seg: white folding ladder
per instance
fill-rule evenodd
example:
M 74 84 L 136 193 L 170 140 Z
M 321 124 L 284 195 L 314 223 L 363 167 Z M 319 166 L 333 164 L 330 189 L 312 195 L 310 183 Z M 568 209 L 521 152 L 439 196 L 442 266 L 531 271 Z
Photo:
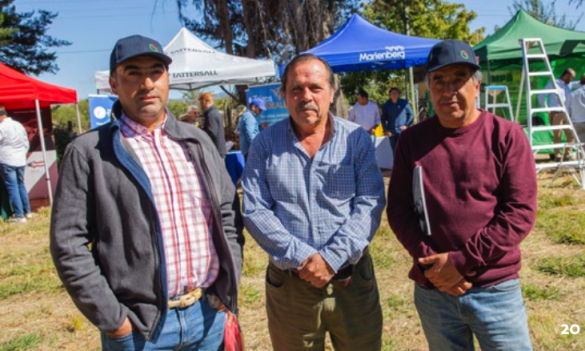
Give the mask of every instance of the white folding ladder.
M 566 148 L 572 148 L 575 152 L 576 156 L 576 160 L 565 160 L 564 157 L 558 163 L 557 161 L 544 163 L 536 162 L 536 168 L 537 172 L 549 168 L 556 168 L 557 172 L 552 180 L 554 181 L 558 175 L 561 168 L 568 168 L 581 188 L 585 190 L 585 183 L 584 160 L 585 154 L 581 143 L 567 112 L 565 104 L 559 93 L 558 87 L 547 55 L 541 38 L 526 38 L 518 40 L 522 46 L 523 62 L 523 78 L 525 77 L 527 93 L 526 99 L 528 134 L 532 150 L 535 156 L 539 150 L 555 148 L 563 149 Z M 542 145 L 534 145 L 534 133 L 551 131 L 562 130 L 566 134 L 571 133 L 574 138 L 574 142 L 565 142 Z M 532 126 L 533 114 L 541 112 L 549 113 L 552 112 L 563 112 L 565 117 L 564 124 L 560 125 Z M 533 96 L 545 95 L 556 94 L 557 98 L 560 103 L 559 107 L 540 107 L 536 108 L 532 106 L 532 100 Z M 531 86 L 531 77 L 549 77 L 553 85 L 554 89 L 533 89 Z M 542 71 L 530 70 L 530 63 L 544 63 L 546 68 Z M 563 151 L 560 155 L 564 155 Z
M 493 114 L 496 114 L 496 109 L 501 108 L 507 108 L 511 121 L 515 122 L 515 118 L 512 111 L 509 94 L 508 87 L 504 85 L 491 85 L 485 87 L 485 110 L 488 111 L 491 109 Z M 501 94 L 501 92 L 505 92 L 504 97 L 506 98 L 505 102 L 498 102 L 497 96 Z M 490 102 L 490 94 L 493 98 L 493 102 Z

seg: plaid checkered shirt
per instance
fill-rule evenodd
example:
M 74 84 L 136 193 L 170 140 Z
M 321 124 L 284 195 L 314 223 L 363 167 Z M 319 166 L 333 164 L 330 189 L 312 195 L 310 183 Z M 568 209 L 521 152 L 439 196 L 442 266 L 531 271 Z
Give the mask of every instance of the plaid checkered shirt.
M 173 140 L 166 135 L 163 128 L 166 120 L 151 132 L 122 113 L 120 128 L 123 136 L 137 155 L 149 179 L 161 226 L 166 262 L 168 296 L 172 297 L 183 294 L 198 287 L 208 287 L 216 280 L 219 269 L 219 259 L 212 240 L 212 207 L 203 185 L 199 171 L 194 163 L 190 159 L 186 146 L 181 142 Z
M 383 179 L 375 158 L 375 151 L 370 135 L 361 127 L 348 121 L 329 115 L 332 131 L 331 139 L 321 147 L 311 160 L 295 134 L 289 118 L 275 123 L 256 137 L 250 148 L 242 180 L 244 195 L 243 215 L 246 228 L 251 235 L 270 256 L 276 266 L 282 269 L 295 269 L 308 257 L 318 252 L 336 272 L 349 264 L 356 264 L 362 256 L 364 248 L 369 244 L 379 226 L 385 202 Z

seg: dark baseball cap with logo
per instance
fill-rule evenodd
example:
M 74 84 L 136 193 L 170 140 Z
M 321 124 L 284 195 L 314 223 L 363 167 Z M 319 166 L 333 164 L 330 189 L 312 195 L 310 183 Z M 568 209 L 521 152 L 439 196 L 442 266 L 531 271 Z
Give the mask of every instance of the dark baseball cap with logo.
M 444 40 L 436 44 L 432 47 L 428 57 L 426 71 L 427 73 L 435 71 L 449 65 L 456 64 L 465 64 L 470 66 L 475 70 L 480 69 L 474 52 L 470 45 L 462 41 L 451 39 Z
M 129 59 L 139 56 L 148 55 L 159 59 L 164 62 L 167 68 L 172 61 L 172 59 L 164 53 L 163 49 L 160 43 L 155 40 L 139 35 L 135 35 L 127 37 L 118 40 L 113 49 L 110 58 L 110 75 L 114 72 L 117 66 Z

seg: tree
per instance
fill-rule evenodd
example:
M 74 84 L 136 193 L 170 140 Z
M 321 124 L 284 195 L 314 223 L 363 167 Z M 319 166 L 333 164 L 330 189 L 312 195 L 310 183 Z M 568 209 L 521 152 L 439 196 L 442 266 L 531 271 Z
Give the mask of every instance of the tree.
M 205 39 L 215 42 L 229 53 L 253 58 L 262 57 L 269 57 L 280 63 L 290 60 L 293 56 L 314 46 L 323 40 L 342 24 L 349 14 L 358 11 L 360 0 L 186 0 L 175 0 L 179 8 L 180 19 L 186 27 Z
M 253 58 L 268 57 L 280 64 L 289 61 L 294 56 L 315 46 L 333 33 L 335 29 L 342 25 L 351 13 L 357 12 L 362 0 L 175 0 L 179 8 L 180 20 L 191 30 L 209 41 L 215 42 L 229 53 Z M 339 115 L 347 115 L 343 99 L 343 92 L 339 88 L 335 95 L 334 112 Z M 339 87 L 339 80 L 336 76 L 336 82 Z
M 540 21 L 546 24 L 567 29 L 574 30 L 580 21 L 582 16 L 582 13 L 577 20 L 573 22 L 567 21 L 566 15 L 558 16 L 556 13 L 556 0 L 547 5 L 541 0 L 514 0 L 513 6 L 508 8 L 511 15 L 514 15 L 521 9 L 527 12 L 531 16 Z M 582 3 L 583 0 L 571 0 L 570 3 L 576 2 L 578 1 Z
M 366 19 L 375 25 L 393 32 L 406 34 L 408 28 L 408 35 L 438 39 L 458 39 L 469 43 L 473 45 L 483 40 L 484 27 L 471 32 L 468 24 L 478 16 L 475 12 L 466 10 L 463 4 L 454 4 L 439 0 L 375 0 L 364 6 L 363 12 Z M 343 75 L 342 84 L 348 93 L 348 99 L 350 103 L 354 103 L 356 90 L 363 87 L 369 94 L 372 100 L 381 103 L 387 99 L 389 88 L 396 86 L 403 90 L 405 83 L 404 78 L 405 70 L 392 70 L 388 71 L 359 72 Z
M 59 69 L 55 62 L 57 56 L 55 52 L 49 49 L 59 47 L 70 45 L 71 43 L 64 40 L 60 40 L 46 34 L 49 26 L 57 16 L 58 14 L 42 10 L 21 13 L 17 13 L 13 4 L 14 0 L 0 0 L 0 12 L 4 20 L 0 25 L 0 40 L 2 44 L 0 47 L 0 61 L 5 64 L 23 73 L 37 75 L 44 72 L 56 73 Z

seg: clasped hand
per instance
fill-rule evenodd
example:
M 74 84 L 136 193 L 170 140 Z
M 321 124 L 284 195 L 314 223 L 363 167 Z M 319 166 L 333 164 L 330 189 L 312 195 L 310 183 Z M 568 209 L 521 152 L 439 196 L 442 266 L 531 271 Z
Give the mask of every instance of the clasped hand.
M 464 278 L 449 259 L 449 253 L 442 253 L 440 254 L 432 255 L 427 257 L 419 258 L 419 263 L 424 266 L 427 267 L 424 272 L 426 278 L 439 290 L 443 292 L 446 292 L 454 296 L 459 296 L 463 294 L 473 285 Z M 474 271 L 466 275 L 471 276 L 475 275 Z
M 319 253 L 315 253 L 304 260 L 301 264 L 297 269 L 299 273 L 299 277 L 304 280 L 310 283 L 314 286 L 318 288 L 322 288 L 332 279 L 335 274 L 334 270 L 328 264 Z

